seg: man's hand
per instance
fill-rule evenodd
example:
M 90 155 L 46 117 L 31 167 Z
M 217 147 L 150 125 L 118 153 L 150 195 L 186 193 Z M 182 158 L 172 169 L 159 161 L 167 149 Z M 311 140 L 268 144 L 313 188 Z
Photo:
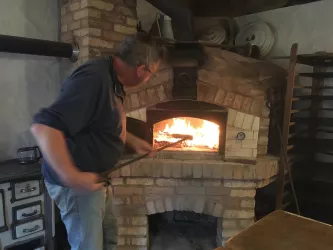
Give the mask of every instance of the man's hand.
M 154 157 L 156 154 L 156 152 L 149 143 L 144 140 L 140 139 L 140 138 L 133 135 L 129 133 L 127 133 L 127 137 L 126 142 L 136 153 L 140 154 L 144 154 L 149 153 L 148 157 Z
M 103 187 L 103 183 L 97 183 L 99 179 L 98 175 L 94 173 L 77 171 L 75 174 L 68 175 L 68 177 L 64 179 L 66 186 L 70 187 L 79 191 L 94 191 L 99 189 Z

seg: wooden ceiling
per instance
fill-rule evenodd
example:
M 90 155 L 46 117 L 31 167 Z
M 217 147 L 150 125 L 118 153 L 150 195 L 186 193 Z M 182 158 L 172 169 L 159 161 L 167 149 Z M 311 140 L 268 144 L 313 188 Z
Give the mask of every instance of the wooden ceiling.
M 225 16 L 232 17 L 244 15 L 253 13 L 257 13 L 263 11 L 294 5 L 317 1 L 319 0 L 183 0 L 190 8 L 195 16 Z

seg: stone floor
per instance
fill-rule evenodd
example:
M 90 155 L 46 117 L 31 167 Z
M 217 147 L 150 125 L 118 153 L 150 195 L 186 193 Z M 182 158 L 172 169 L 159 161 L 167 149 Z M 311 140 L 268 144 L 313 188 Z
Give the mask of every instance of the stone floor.
M 150 250 L 213 250 L 216 246 L 216 225 L 214 222 L 206 221 L 205 222 L 201 221 L 191 222 L 187 220 L 179 221 L 173 219 L 169 216 L 168 220 L 162 218 L 159 223 L 157 223 L 152 227 L 150 229 Z M 150 220 L 150 225 L 154 224 Z

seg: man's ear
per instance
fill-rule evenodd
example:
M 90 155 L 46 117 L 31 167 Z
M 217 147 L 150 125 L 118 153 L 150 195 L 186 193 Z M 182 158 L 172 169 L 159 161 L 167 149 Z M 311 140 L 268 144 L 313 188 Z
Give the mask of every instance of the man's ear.
M 144 76 L 145 70 L 145 65 L 141 65 L 137 67 L 137 75 L 139 78 Z

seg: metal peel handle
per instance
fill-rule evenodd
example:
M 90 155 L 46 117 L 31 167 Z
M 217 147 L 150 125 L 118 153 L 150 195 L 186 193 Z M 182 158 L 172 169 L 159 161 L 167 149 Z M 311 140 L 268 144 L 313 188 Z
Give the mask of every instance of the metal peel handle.
M 117 170 L 123 167 L 140 160 L 148 156 L 151 152 L 148 152 L 148 153 L 141 155 L 125 162 L 115 166 L 115 167 L 109 170 L 102 173 L 101 174 L 101 179 L 97 182 L 99 183 L 103 183 L 104 181 L 106 185 L 110 185 L 110 180 L 109 176 L 112 172 Z M 194 136 L 188 135 L 174 134 L 173 136 L 176 138 L 183 138 L 176 142 L 168 144 L 164 146 L 157 149 L 155 150 L 158 152 L 163 150 L 167 148 L 175 145 L 183 141 L 188 140 L 192 140 Z

